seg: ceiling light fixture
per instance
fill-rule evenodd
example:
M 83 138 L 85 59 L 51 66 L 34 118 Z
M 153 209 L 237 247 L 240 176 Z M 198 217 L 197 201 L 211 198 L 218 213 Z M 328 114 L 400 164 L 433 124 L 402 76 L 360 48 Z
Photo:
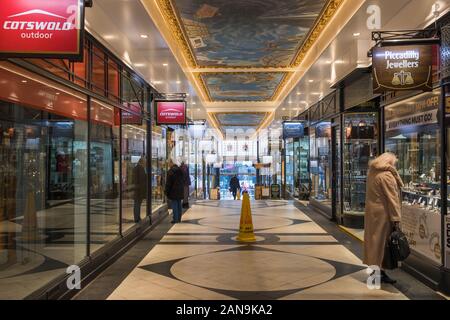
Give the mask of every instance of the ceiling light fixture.
M 143 67 L 147 64 L 143 63 L 135 63 L 134 66 L 137 67 Z
M 163 66 L 166 67 L 168 66 L 168 63 L 163 63 Z
M 285 111 L 286 109 L 287 108 L 282 108 L 282 111 Z
M 299 92 L 297 92 L 297 95 L 301 95 L 301 93 Z
M 357 37 L 361 35 L 361 33 L 357 32 L 356 32 L 352 34 L 354 35 L 352 36 Z
M 147 39 L 148 37 L 148 35 L 146 34 L 141 34 L 140 37 L 144 39 Z
M 24 83 L 27 83 L 27 80 L 23 80 L 20 82 Z
M 181 84 L 181 81 L 176 81 L 177 84 Z
M 311 79 L 310 81 L 309 79 L 309 83 L 313 83 L 315 81 Z

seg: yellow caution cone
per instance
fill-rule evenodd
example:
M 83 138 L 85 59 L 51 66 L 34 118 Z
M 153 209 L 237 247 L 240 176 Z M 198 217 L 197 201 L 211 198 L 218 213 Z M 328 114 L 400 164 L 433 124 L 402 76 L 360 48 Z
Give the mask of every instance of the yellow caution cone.
M 250 200 L 248 192 L 243 193 L 243 197 L 240 222 L 239 233 L 237 240 L 241 242 L 255 242 L 256 240 L 254 233 L 250 203 Z
M 241 196 L 240 189 L 237 189 L 237 193 L 236 197 L 237 195 L 237 200 L 241 200 Z

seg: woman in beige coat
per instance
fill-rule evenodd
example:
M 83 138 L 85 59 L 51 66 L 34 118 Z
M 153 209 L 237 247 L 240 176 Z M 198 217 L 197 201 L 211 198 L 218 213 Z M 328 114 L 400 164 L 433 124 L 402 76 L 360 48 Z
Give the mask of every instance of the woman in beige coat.
M 381 282 L 390 283 L 395 283 L 395 281 L 388 277 L 383 269 L 387 268 L 386 261 L 384 261 L 386 243 L 395 226 L 398 226 L 401 219 L 401 190 L 403 183 L 395 167 L 398 160 L 394 154 L 390 153 L 385 153 L 370 162 L 367 183 L 365 217 L 364 250 L 364 259 L 363 263 L 369 266 L 378 266 L 381 270 Z

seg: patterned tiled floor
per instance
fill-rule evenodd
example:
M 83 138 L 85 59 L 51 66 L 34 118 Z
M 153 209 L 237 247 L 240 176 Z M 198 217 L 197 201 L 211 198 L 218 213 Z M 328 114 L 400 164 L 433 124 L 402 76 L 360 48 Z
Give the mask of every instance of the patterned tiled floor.
M 262 201 L 252 202 L 253 221 L 258 242 L 251 244 L 241 244 L 234 241 L 239 223 L 240 201 L 205 201 L 196 203 L 183 217 L 183 223 L 174 225 L 110 294 L 108 299 L 296 299 L 407 299 L 407 296 L 391 285 L 383 285 L 381 290 L 369 290 L 366 285 L 366 269 L 361 260 L 303 212 L 287 201 Z

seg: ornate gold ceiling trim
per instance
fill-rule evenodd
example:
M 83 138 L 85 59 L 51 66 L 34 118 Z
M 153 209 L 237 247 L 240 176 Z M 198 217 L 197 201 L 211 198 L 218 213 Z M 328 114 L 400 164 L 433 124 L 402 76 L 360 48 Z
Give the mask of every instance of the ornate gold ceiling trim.
M 155 0 L 163 15 L 165 21 L 179 45 L 179 46 L 190 64 L 192 68 L 198 67 L 196 60 L 186 36 L 182 28 L 182 24 L 178 17 L 172 4 L 170 0 Z
M 210 94 L 209 90 L 206 85 L 204 81 L 201 73 L 192 73 L 192 74 L 203 91 L 206 95 L 208 99 L 208 102 L 213 102 L 213 101 Z
M 298 67 L 301 63 L 308 52 L 320 36 L 325 28 L 334 16 L 338 10 L 345 0 L 329 0 L 320 17 L 317 21 L 314 26 L 310 31 L 293 61 L 290 67 Z
M 272 97 L 271 96 L 271 101 L 276 101 L 281 93 L 286 84 L 289 82 L 293 75 L 293 73 L 286 73 L 284 77 L 282 79 L 280 83 L 276 89 Z

